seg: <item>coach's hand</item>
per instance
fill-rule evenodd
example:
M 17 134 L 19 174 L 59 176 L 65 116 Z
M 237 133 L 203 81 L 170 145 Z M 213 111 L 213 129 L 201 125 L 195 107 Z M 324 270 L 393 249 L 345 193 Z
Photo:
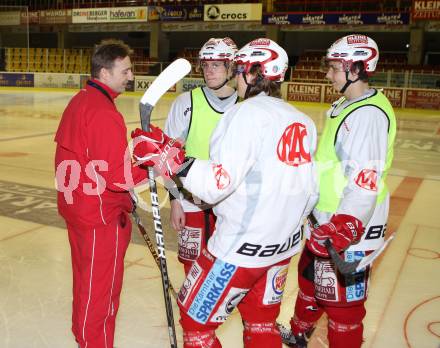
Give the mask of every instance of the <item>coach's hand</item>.
M 353 243 L 359 241 L 364 231 L 364 228 L 361 221 L 350 215 L 341 214 L 337 215 L 333 215 L 329 223 L 324 224 L 311 231 L 311 236 L 306 245 L 315 255 L 322 257 L 329 257 L 326 247 L 324 245 L 325 240 L 329 239 L 331 242 L 334 248 L 338 253 L 343 251 L 349 247 Z
M 138 128 L 134 130 L 131 134 L 133 141 L 133 156 L 138 165 L 148 166 L 153 167 L 157 175 L 161 176 L 167 179 L 176 174 L 183 163 L 185 158 L 185 152 L 182 148 L 182 144 L 176 139 L 168 137 L 160 128 L 150 125 L 150 131 L 144 131 Z

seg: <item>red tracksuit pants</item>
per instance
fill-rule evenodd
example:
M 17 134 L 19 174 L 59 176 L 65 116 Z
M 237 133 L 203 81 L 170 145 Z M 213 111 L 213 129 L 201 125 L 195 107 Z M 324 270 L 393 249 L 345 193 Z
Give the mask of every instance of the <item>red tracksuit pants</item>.
M 105 226 L 93 228 L 79 228 L 67 223 L 69 239 L 71 250 L 73 277 L 72 331 L 81 348 L 113 348 L 115 325 L 115 320 L 119 305 L 119 300 L 122 286 L 124 266 L 124 257 L 130 240 L 131 230 L 131 222 L 126 213 L 121 213 L 120 217 Z

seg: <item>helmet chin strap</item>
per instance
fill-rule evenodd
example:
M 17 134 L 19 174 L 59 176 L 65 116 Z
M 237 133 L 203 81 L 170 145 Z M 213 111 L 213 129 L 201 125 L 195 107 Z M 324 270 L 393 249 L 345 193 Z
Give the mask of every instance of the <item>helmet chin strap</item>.
M 349 80 L 348 75 L 349 75 L 349 71 L 345 71 L 346 77 L 346 82 L 340 91 L 340 93 L 342 93 L 343 94 L 351 84 L 356 82 L 360 80 L 359 79 L 358 77 L 355 81 Z
M 223 83 L 216 87 L 209 87 L 210 89 L 215 90 L 215 91 L 220 89 L 228 83 L 230 79 L 228 77 Z M 205 82 L 206 84 L 206 81 Z

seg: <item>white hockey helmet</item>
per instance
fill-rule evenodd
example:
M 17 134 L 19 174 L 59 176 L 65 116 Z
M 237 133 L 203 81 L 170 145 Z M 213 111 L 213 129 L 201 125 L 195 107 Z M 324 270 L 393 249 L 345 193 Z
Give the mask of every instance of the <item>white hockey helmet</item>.
M 284 81 L 284 76 L 288 66 L 288 57 L 285 50 L 275 42 L 266 38 L 260 38 L 252 41 L 244 46 L 235 54 L 235 58 L 234 60 L 237 65 L 241 65 L 245 67 L 243 73 L 248 73 L 253 65 L 261 65 L 263 76 L 271 81 L 280 82 Z
M 352 34 L 341 38 L 332 44 L 330 48 L 327 50 L 326 59 L 328 61 L 340 61 L 343 65 L 344 71 L 350 71 L 352 64 L 359 61 L 363 63 L 366 72 L 369 76 L 375 71 L 379 56 L 379 51 L 376 42 L 368 36 L 359 34 Z
M 223 38 L 212 38 L 207 41 L 199 51 L 199 60 L 202 61 L 210 60 L 223 61 L 233 61 L 234 56 L 237 49 L 235 42 L 229 37 Z

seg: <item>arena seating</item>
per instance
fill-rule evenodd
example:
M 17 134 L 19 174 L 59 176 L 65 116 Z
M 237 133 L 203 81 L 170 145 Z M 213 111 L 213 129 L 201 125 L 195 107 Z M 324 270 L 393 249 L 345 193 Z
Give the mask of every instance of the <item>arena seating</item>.
M 401 73 L 403 74 L 407 72 L 411 75 L 416 74 L 425 74 L 440 75 L 440 66 L 422 65 L 408 65 L 407 60 L 406 53 L 386 52 L 382 53 L 376 70 L 376 74 L 387 73 Z M 321 58 L 325 55 L 325 51 L 308 51 L 300 56 L 297 62 L 292 68 L 290 80 L 297 82 L 326 82 L 325 77 L 325 72 L 321 70 Z
M 200 49 L 201 48 L 185 48 L 180 52 L 178 53 L 177 58 L 184 58 L 191 62 L 192 66 L 191 76 L 195 77 L 199 77 L 202 76 L 201 72 L 198 66 L 198 53 Z
M 17 72 L 42 72 L 65 73 L 90 73 L 90 64 L 91 48 L 76 49 L 44 48 L 29 48 L 29 69 L 28 66 L 28 52 L 26 48 L 5 48 L 6 71 Z M 134 49 L 133 61 L 135 69 L 135 73 L 146 74 L 153 63 L 157 64 L 157 59 L 147 57 L 143 49 Z
M 67 49 L 63 50 L 58 48 L 34 48 L 30 47 L 29 51 L 25 48 L 6 48 L 6 70 L 14 72 L 23 72 L 27 71 L 31 72 L 80 73 L 88 73 L 90 70 L 90 59 L 91 49 Z
M 91 48 L 73 48 L 69 49 L 53 48 L 14 48 L 5 48 L 5 70 L 12 72 L 27 72 L 76 73 L 90 74 L 90 64 Z M 415 66 L 407 64 L 406 54 L 398 52 L 381 53 L 381 58 L 374 77 L 378 85 L 386 85 L 390 83 L 403 87 L 408 81 L 414 85 L 423 86 L 423 83 L 417 81 L 426 80 L 428 76 L 433 79 L 432 85 L 436 86 L 440 73 L 440 66 L 431 65 Z M 321 70 L 321 60 L 326 51 L 305 51 L 298 59 L 296 63 L 290 70 L 290 81 L 316 83 L 326 83 L 325 72 Z M 134 73 L 138 75 L 157 75 L 166 64 L 162 63 L 156 58 L 149 58 L 147 48 L 135 48 L 132 58 Z M 191 77 L 202 77 L 201 72 L 198 66 L 198 48 L 185 48 L 177 55 L 189 60 L 193 66 Z
M 304 1 L 296 0 L 273 0 L 273 12 L 311 12 L 334 11 L 364 12 L 373 11 L 385 12 L 388 11 L 409 11 L 411 8 L 411 0 L 333 0 L 308 0 Z

